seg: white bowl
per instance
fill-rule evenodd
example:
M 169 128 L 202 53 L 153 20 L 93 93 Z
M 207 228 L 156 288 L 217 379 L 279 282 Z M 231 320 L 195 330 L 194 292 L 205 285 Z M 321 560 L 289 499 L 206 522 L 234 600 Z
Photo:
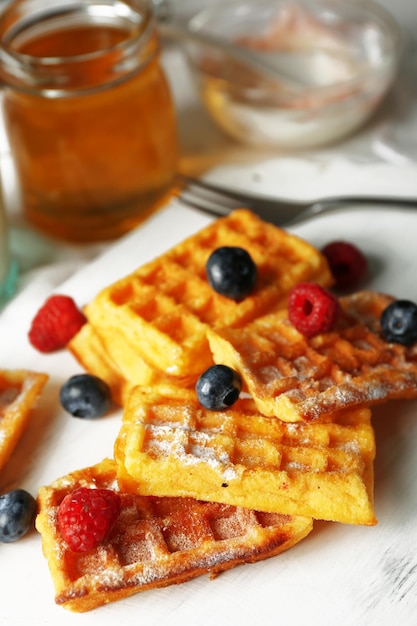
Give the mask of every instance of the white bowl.
M 251 51 L 259 61 L 268 65 L 269 69 L 264 73 L 230 56 L 223 50 L 203 42 L 187 41 L 185 48 L 201 99 L 210 115 L 228 135 L 246 144 L 292 148 L 306 148 L 333 142 L 351 133 L 363 124 L 374 112 L 392 84 L 397 68 L 401 45 L 400 30 L 392 16 L 378 5 L 368 1 L 338 0 L 241 0 L 218 3 L 199 12 L 189 20 L 188 27 L 195 33 L 203 33 Z M 286 85 L 279 72 L 291 75 L 296 85 Z M 275 62 L 279 68 L 276 78 L 270 69 Z

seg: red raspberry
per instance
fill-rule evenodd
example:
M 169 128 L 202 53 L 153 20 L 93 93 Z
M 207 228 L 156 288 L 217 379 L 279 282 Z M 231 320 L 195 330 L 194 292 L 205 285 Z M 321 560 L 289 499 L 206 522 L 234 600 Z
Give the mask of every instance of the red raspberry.
M 61 535 L 72 551 L 79 552 L 86 552 L 99 544 L 113 527 L 119 515 L 121 503 L 120 496 L 112 490 L 104 489 L 91 489 L 82 487 L 65 496 L 59 507 L 58 514 L 58 524 Z
M 317 284 L 311 283 L 299 283 L 290 292 L 288 304 L 288 316 L 291 323 L 299 332 L 308 337 L 311 337 L 317 334 L 329 331 L 337 320 L 339 309 L 339 304 L 337 298 L 330 292 Z
M 322 251 L 328 262 L 337 287 L 345 288 L 357 285 L 367 272 L 368 265 L 367 260 L 361 251 L 357 247 L 350 243 L 345 241 L 333 241 L 325 246 Z
M 71 297 L 64 295 L 53 295 L 47 299 L 43 306 L 39 309 L 32 322 L 28 335 L 30 343 L 40 352 L 47 353 L 55 351 L 64 348 L 67 344 L 86 322 L 85 316 L 77 307 L 74 301 Z

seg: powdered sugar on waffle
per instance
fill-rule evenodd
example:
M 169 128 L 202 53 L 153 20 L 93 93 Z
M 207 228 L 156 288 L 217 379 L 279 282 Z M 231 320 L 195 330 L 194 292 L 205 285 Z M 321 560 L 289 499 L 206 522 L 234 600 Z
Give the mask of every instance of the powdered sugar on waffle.
M 146 452 L 151 455 L 160 456 L 168 456 L 172 454 L 184 464 L 189 465 L 194 465 L 202 462 L 222 472 L 224 480 L 231 480 L 238 477 L 236 472 L 233 468 L 230 457 L 224 449 L 216 449 L 210 445 L 212 437 L 208 433 L 198 432 L 186 426 L 180 426 L 177 424 L 165 424 L 164 425 L 146 424 L 145 430 L 152 431 L 152 437 L 147 441 L 146 448 Z
M 387 342 L 381 333 L 380 318 L 383 311 L 393 300 L 391 296 L 371 291 L 362 291 L 339 299 L 341 312 L 337 324 L 329 331 L 310 338 L 305 337 L 294 329 L 284 311 L 267 315 L 246 326 L 244 330 L 224 329 L 209 332 L 209 340 L 215 362 L 230 366 L 237 370 L 257 405 L 260 412 L 268 416 L 274 416 L 287 422 L 308 421 L 327 418 L 334 412 L 346 408 L 370 405 L 397 398 L 417 398 L 417 346 L 406 346 Z

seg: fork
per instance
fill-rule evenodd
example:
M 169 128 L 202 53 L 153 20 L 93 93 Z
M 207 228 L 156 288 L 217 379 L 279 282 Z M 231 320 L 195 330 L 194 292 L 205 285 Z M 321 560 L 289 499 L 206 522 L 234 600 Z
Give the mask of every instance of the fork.
M 322 213 L 329 212 L 345 206 L 360 208 L 364 206 L 377 209 L 384 207 L 399 207 L 411 209 L 417 209 L 417 198 L 398 197 L 346 196 L 322 198 L 308 202 L 301 202 L 240 192 L 222 187 L 202 180 L 180 175 L 177 197 L 180 201 L 189 206 L 215 216 L 221 216 L 226 215 L 236 208 L 244 207 L 250 209 L 262 218 L 279 226 L 288 226 L 311 218 Z

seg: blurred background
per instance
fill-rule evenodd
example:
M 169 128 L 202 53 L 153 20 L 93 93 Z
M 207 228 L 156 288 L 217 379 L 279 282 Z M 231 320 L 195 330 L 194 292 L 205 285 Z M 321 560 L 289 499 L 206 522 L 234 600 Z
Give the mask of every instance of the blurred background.
M 200 103 L 182 51 L 170 42 L 164 42 L 164 61 L 177 105 L 180 136 L 181 153 L 180 170 L 193 175 L 211 172 L 207 175 L 215 180 L 226 178 L 231 185 L 239 177 L 234 168 L 238 165 L 248 168 L 248 187 L 254 188 L 253 180 L 261 178 L 266 188 L 272 185 L 271 176 L 276 176 L 277 169 L 285 172 L 302 159 L 304 170 L 308 161 L 306 176 L 310 177 L 327 166 L 336 167 L 340 160 L 363 164 L 385 164 L 402 168 L 400 178 L 407 187 L 407 193 L 417 189 L 417 182 L 411 180 L 409 174 L 417 164 L 417 3 L 413 0 L 376 0 L 380 5 L 390 11 L 400 25 L 403 38 L 398 74 L 383 103 L 365 126 L 352 135 L 333 145 L 301 152 L 275 146 L 273 150 L 247 147 L 225 135 L 212 120 Z M 187 20 L 197 12 L 205 8 L 223 4 L 221 0 L 172 0 L 172 13 L 176 19 Z M 292 182 L 285 184 L 291 177 L 283 175 L 283 194 L 296 192 L 303 195 L 303 190 L 294 189 Z M 304 187 L 306 197 L 315 191 L 308 183 Z M 361 0 L 352 0 L 352 5 L 361 5 Z M 252 167 L 256 163 L 262 163 L 262 167 Z M 271 173 L 270 160 L 274 162 Z

